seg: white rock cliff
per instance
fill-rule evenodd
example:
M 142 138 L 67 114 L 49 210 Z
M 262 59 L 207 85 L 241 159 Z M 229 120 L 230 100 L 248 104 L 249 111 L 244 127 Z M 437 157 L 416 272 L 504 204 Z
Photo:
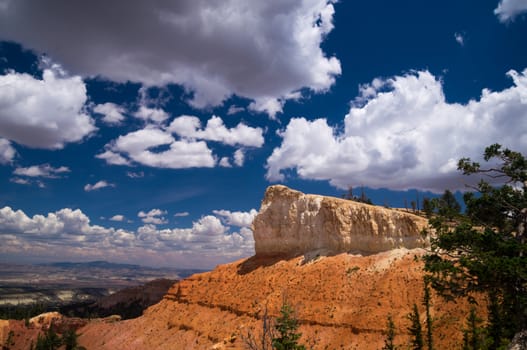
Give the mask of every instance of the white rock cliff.
M 427 246 L 428 242 L 422 237 L 421 232 L 429 224 L 426 219 L 409 213 L 327 196 L 304 194 L 281 185 L 274 185 L 267 189 L 258 214 L 253 223 L 256 256 L 299 255 L 315 252 L 322 254 L 336 254 L 345 252 L 374 253 L 400 248 L 410 249 Z

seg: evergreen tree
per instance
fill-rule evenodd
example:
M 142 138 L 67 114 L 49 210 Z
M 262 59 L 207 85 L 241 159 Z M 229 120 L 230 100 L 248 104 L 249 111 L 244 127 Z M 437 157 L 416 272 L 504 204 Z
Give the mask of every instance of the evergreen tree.
M 53 325 L 52 323 L 44 334 L 45 335 L 38 334 L 35 350 L 55 350 L 59 348 L 62 344 L 61 338 L 57 334 L 54 329 Z
M 388 315 L 387 320 L 387 325 L 385 342 L 383 347 L 382 350 L 395 350 L 396 348 L 394 342 L 396 333 L 395 329 L 395 325 L 393 321 L 392 315 Z
M 426 217 L 431 218 L 434 212 L 435 208 L 434 200 L 426 197 L 423 200 L 423 210 L 425 213 Z
M 291 306 L 284 302 L 281 308 L 280 312 L 280 316 L 276 320 L 275 328 L 278 334 L 272 341 L 273 348 L 279 350 L 305 350 L 305 347 L 303 345 L 299 345 L 298 342 L 302 334 L 297 332 L 298 326 L 299 328 L 298 322 L 294 315 L 294 311 Z
M 424 288 L 424 293 L 423 304 L 425 308 L 426 316 L 427 338 L 426 336 L 427 346 L 427 350 L 433 350 L 433 322 L 430 310 L 431 306 L 431 298 L 429 284 L 428 280 L 425 277 Z
M 411 350 L 424 350 L 424 343 L 423 339 L 422 328 L 420 320 L 420 316 L 417 304 L 414 303 L 412 312 L 407 316 L 410 321 L 411 325 L 407 328 L 411 336 Z
M 469 314 L 467 318 L 467 328 L 463 332 L 463 350 L 481 350 L 486 349 L 485 338 L 485 332 L 482 326 L 482 319 L 477 316 L 475 307 L 471 307 Z
M 435 236 L 431 239 L 432 251 L 424 257 L 426 270 L 434 289 L 447 298 L 472 297 L 475 292 L 487 294 L 489 309 L 488 332 L 493 341 L 489 349 L 497 349 L 503 344 L 503 340 L 510 340 L 516 332 L 527 329 L 527 249 L 526 238 L 527 216 L 527 161 L 523 155 L 496 144 L 486 148 L 484 155 L 484 161 L 492 161 L 492 166 L 485 168 L 467 158 L 460 159 L 457 167 L 466 175 L 478 174 L 487 176 L 491 183 L 482 178 L 477 185 L 472 187 L 477 193 L 466 193 L 464 197 L 466 208 L 466 217 L 452 222 L 448 216 L 441 213 L 430 221 L 435 231 Z

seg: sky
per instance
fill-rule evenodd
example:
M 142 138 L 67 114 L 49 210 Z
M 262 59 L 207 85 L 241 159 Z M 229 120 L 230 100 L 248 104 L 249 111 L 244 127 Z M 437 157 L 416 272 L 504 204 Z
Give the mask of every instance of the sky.
M 418 197 L 434 196 L 449 188 L 461 196 L 467 181 L 457 170 L 457 161 L 464 156 L 480 161 L 485 146 L 496 143 L 527 154 L 527 0 L 361 1 L 306 0 L 142 1 L 0 0 L 0 263 L 29 263 L 103 260 L 154 266 L 208 268 L 255 254 L 251 226 L 267 187 L 279 183 L 306 193 L 340 196 L 350 187 L 363 189 L 374 204 L 401 207 Z

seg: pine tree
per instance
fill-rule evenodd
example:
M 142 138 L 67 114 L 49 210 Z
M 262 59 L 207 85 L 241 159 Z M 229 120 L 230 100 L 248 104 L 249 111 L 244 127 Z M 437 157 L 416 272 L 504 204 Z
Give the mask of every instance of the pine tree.
M 413 311 L 408 315 L 408 319 L 409 319 L 411 323 L 409 327 L 407 328 L 411 336 L 411 350 L 423 350 L 424 345 L 421 322 L 420 321 L 420 316 L 417 304 L 414 303 L 413 307 Z
M 394 342 L 396 333 L 395 326 L 393 319 L 391 315 L 388 315 L 387 320 L 386 338 L 385 339 L 384 346 L 381 350 L 395 350 L 396 348 Z
M 474 293 L 483 293 L 487 296 L 489 308 L 488 333 L 493 342 L 489 349 L 497 349 L 503 345 L 503 341 L 511 340 L 515 333 L 527 328 L 527 159 L 521 154 L 495 144 L 486 148 L 484 155 L 484 161 L 491 161 L 491 166 L 485 168 L 467 158 L 460 159 L 457 168 L 467 175 L 475 175 L 487 176 L 491 183 L 482 178 L 478 184 L 472 188 L 476 193 L 470 192 L 465 194 L 466 214 L 463 218 L 453 221 L 446 215 L 440 214 L 430 220 L 436 235 L 431 239 L 432 251 L 424 257 L 426 270 L 433 287 L 437 292 L 447 298 L 472 297 Z
M 485 334 L 484 330 L 481 326 L 483 320 L 477 316 L 475 307 L 471 307 L 469 314 L 467 318 L 467 328 L 463 332 L 463 350 L 480 350 L 485 349 Z
M 280 316 L 276 320 L 275 328 L 279 334 L 274 338 L 272 342 L 274 349 L 281 350 L 305 350 L 305 347 L 303 345 L 299 345 L 298 342 L 302 334 L 297 332 L 298 326 L 299 328 L 298 321 L 294 315 L 294 311 L 291 306 L 284 302 L 281 308 L 280 312 Z
M 427 346 L 427 350 L 433 350 L 433 321 L 430 310 L 431 306 L 431 298 L 429 284 L 428 280 L 425 277 L 424 286 L 424 291 L 423 304 L 425 308 L 426 316 L 427 338 L 426 336 Z

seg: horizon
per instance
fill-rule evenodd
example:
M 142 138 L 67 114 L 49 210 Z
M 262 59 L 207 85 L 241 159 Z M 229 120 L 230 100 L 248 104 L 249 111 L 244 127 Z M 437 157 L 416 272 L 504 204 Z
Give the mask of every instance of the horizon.
M 362 189 L 375 205 L 403 208 L 416 198 L 433 197 L 450 188 L 459 202 L 469 180 L 457 170 L 457 161 L 464 156 L 481 162 L 484 148 L 494 143 L 527 154 L 527 4 L 521 0 L 466 1 L 386 3 L 356 3 L 328 0 L 285 2 L 280 1 L 212 4 L 200 1 L 135 3 L 94 1 L 70 7 L 67 0 L 0 2 L 0 263 L 24 263 L 110 260 L 117 263 L 196 269 L 205 269 L 254 255 L 254 241 L 250 227 L 267 187 L 279 183 L 301 192 L 340 197 L 352 186 L 357 196 Z

